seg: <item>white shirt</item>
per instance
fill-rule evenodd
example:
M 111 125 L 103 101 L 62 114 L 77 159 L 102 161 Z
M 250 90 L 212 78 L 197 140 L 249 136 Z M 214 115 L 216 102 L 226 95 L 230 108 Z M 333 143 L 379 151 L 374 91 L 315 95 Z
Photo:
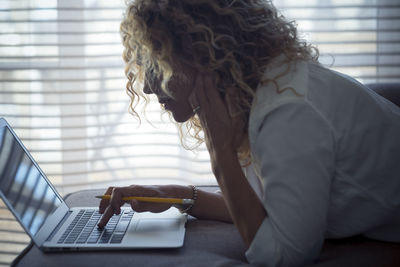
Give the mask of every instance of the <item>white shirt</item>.
M 332 71 L 314 63 L 301 61 L 290 64 L 290 72 L 277 80 L 281 93 L 277 93 L 274 83 L 259 86 L 252 106 L 249 123 L 249 137 L 254 165 L 245 172 L 250 183 L 262 201 L 267 214 L 246 254 L 248 261 L 254 264 L 266 266 L 300 266 L 310 263 L 318 257 L 325 238 L 341 238 L 359 234 L 379 240 L 400 242 L 400 108 L 375 93 L 348 76 Z M 280 63 L 284 57 L 280 56 L 266 70 L 264 78 L 272 78 L 286 70 L 289 65 Z

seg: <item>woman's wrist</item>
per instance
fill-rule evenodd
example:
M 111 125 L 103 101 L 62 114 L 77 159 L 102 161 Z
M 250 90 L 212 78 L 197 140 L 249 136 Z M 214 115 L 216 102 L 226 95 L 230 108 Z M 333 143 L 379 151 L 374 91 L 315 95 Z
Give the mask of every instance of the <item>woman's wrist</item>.
M 215 151 L 211 157 L 212 167 L 213 172 L 217 180 L 218 181 L 224 178 L 227 169 L 231 169 L 236 164 L 240 165 L 238 157 L 236 151 L 226 149 L 225 151 L 221 150 L 222 151 Z
M 185 185 L 167 185 L 168 189 L 166 190 L 170 193 L 168 193 L 168 197 L 171 197 L 185 199 L 193 199 L 194 195 L 194 190 L 195 190 L 197 195 L 197 188 L 195 189 L 191 186 Z M 189 207 L 189 205 L 183 204 L 175 204 L 172 206 L 182 211 L 184 211 Z M 189 210 L 185 211 L 187 212 L 191 211 Z
M 193 189 L 191 186 L 185 185 L 166 185 L 164 186 L 165 190 L 165 197 L 179 198 L 186 199 L 192 199 L 193 197 Z M 188 208 L 188 205 L 180 204 L 173 204 L 172 206 L 180 210 L 180 211 L 184 210 Z
M 190 213 L 190 212 L 196 203 L 196 202 L 198 195 L 197 187 L 193 185 L 190 186 L 190 187 L 192 190 L 192 197 L 190 198 L 192 201 L 192 203 L 188 204 L 175 205 L 176 209 L 177 207 L 181 213 Z
M 190 186 L 186 185 L 167 185 L 168 189 L 167 188 L 168 194 L 169 195 L 165 197 L 169 197 L 186 199 L 191 199 L 193 194 L 192 193 L 192 189 Z

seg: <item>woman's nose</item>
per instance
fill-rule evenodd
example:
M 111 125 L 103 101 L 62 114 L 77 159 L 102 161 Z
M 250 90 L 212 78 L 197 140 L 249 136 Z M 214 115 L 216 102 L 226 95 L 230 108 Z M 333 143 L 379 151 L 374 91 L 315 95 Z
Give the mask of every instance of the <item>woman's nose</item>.
M 148 81 L 145 81 L 144 83 L 143 92 L 146 94 L 152 94 L 154 93 L 151 88 Z

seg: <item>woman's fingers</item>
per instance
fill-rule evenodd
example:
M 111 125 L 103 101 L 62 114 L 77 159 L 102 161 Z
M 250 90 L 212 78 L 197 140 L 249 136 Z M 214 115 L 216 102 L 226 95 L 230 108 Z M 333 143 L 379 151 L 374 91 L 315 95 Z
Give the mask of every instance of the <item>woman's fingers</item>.
M 98 225 L 99 228 L 104 228 L 105 226 L 113 215 L 114 215 L 114 211 L 111 206 L 108 206 L 105 210 L 102 216 L 102 217 L 99 222 Z
M 103 199 L 100 201 L 99 212 L 103 214 L 101 219 L 98 224 L 100 228 L 104 227 L 112 216 L 115 214 L 121 214 L 121 207 L 124 203 L 128 203 L 131 205 L 132 209 L 138 212 L 150 211 L 151 212 L 161 212 L 166 210 L 171 207 L 171 204 L 166 203 L 166 204 L 144 202 L 140 201 L 132 200 L 127 201 L 123 200 L 124 197 L 135 196 L 163 197 L 165 197 L 165 193 L 160 186 L 141 186 L 131 185 L 133 186 L 121 187 L 112 187 L 108 188 L 105 194 L 111 195 L 111 198 L 108 200 Z
M 109 203 L 109 199 L 103 199 L 100 201 L 99 208 L 99 213 L 102 214 L 104 213 L 106 208 L 108 207 Z M 106 190 L 105 195 L 111 195 L 112 191 L 114 188 L 115 187 L 110 187 Z
M 197 106 L 201 106 L 197 113 L 205 135 L 205 142 L 210 153 L 215 150 L 219 150 L 224 149 L 228 146 L 233 146 L 234 143 L 235 129 L 232 124 L 232 118 L 226 104 L 226 100 L 217 87 L 215 76 L 211 73 L 199 73 L 196 78 L 196 84 L 189 98 L 189 102 L 194 110 Z
M 133 210 L 134 210 L 137 212 L 145 212 L 150 211 L 148 212 L 158 213 L 164 211 L 168 209 L 172 206 L 172 204 L 164 203 L 154 203 L 144 202 L 133 200 L 132 201 L 131 199 L 130 204 Z
M 99 213 L 103 213 L 108 206 L 111 206 L 117 214 L 119 214 L 121 205 L 125 202 L 121 200 L 124 195 L 129 196 L 128 189 L 127 187 L 123 188 L 124 187 L 110 187 L 106 190 L 105 195 L 111 195 L 111 199 L 102 199 L 100 202 L 99 209 Z
M 125 202 L 125 201 L 121 199 L 125 196 L 129 196 L 129 191 L 130 191 L 128 187 L 110 187 L 106 192 L 106 194 L 111 194 L 111 197 L 109 201 L 101 200 L 101 202 L 100 206 L 104 211 L 102 218 L 100 220 L 98 224 L 98 227 L 103 228 L 114 214 L 120 214 L 121 210 L 121 208 L 120 208 Z M 107 205 L 105 209 L 105 211 L 104 208 L 105 205 Z M 101 213 L 100 209 L 99 207 L 99 212 Z
M 204 116 L 208 114 L 210 116 L 224 116 L 228 115 L 227 112 L 226 104 L 216 86 L 215 78 L 213 74 L 209 73 L 199 73 L 196 78 L 195 83 L 195 87 L 189 97 L 189 102 L 194 110 L 198 107 L 200 107 L 198 116 L 204 119 Z
M 198 74 L 196 77 L 195 83 L 195 87 L 190 94 L 188 99 L 191 106 L 193 110 L 199 109 L 198 110 L 199 112 L 201 108 L 199 99 L 198 95 L 200 90 L 203 90 L 203 78 L 201 74 Z M 200 107 L 200 109 L 197 108 Z
M 114 211 L 115 214 L 119 215 L 121 210 L 120 208 L 125 202 L 125 201 L 121 199 L 125 196 L 129 196 L 130 194 L 126 191 L 128 191 L 128 188 L 125 188 L 115 187 L 112 192 L 110 200 L 110 205 Z

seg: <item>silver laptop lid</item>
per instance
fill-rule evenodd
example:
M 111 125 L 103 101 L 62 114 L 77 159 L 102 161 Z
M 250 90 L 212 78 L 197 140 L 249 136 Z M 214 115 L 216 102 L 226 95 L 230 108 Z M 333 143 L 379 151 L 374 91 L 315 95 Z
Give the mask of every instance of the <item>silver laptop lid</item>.
M 46 231 L 43 231 L 42 227 L 48 218 L 58 209 L 65 205 L 61 197 L 54 188 L 11 128 L 3 118 L 0 118 L 0 196 L 36 244 L 40 246 L 53 227 L 47 227 Z M 60 214 L 57 217 L 64 215 Z

